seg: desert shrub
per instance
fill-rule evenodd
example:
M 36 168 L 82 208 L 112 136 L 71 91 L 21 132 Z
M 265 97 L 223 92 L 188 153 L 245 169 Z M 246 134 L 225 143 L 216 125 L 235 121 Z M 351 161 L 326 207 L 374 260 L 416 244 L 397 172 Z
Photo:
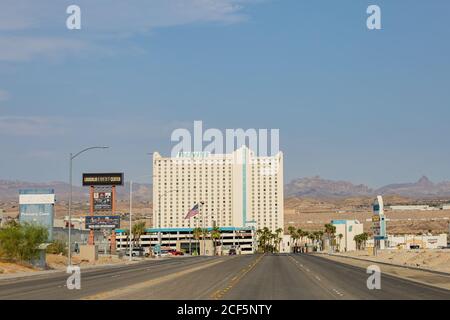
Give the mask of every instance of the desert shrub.
M 8 224 L 4 227 L 0 229 L 0 257 L 10 260 L 28 261 L 38 257 L 39 253 L 38 247 L 48 239 L 48 233 L 47 229 L 41 226 L 27 223 L 20 224 L 15 222 Z
M 67 255 L 67 249 L 66 245 L 63 241 L 59 240 L 54 240 L 47 248 L 47 253 L 54 254 L 58 254 Z

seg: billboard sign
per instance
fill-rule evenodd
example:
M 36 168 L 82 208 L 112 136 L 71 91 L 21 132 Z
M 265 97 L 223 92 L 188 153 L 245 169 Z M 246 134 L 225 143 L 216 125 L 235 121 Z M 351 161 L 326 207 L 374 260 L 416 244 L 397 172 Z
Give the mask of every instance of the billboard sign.
M 93 202 L 94 210 L 97 211 L 106 210 L 111 211 L 112 209 L 112 193 L 110 192 L 94 192 L 93 195 Z
M 22 223 L 29 223 L 39 225 L 45 227 L 48 232 L 48 241 L 53 241 L 54 203 L 55 205 L 55 194 L 53 189 L 21 189 L 19 192 L 19 221 Z
M 83 186 L 115 186 L 120 185 L 121 187 L 124 183 L 124 174 L 122 173 L 84 173 L 83 176 L 82 182 Z
M 120 227 L 120 216 L 86 216 L 85 219 L 85 225 L 86 229 L 99 229 L 108 228 L 115 229 Z

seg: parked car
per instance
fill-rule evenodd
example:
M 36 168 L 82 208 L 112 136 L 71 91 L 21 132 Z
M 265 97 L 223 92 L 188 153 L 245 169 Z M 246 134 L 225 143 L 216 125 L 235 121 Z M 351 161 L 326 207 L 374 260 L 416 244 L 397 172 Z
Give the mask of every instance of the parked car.
M 180 251 L 175 250 L 171 250 L 170 253 L 175 256 L 179 256 L 184 255 L 184 253 Z
M 236 255 L 236 249 L 235 248 L 231 248 L 230 250 L 229 248 L 229 255 Z
M 135 256 L 141 257 L 143 256 L 148 257 L 149 255 L 149 254 L 145 249 L 141 247 L 136 247 L 138 248 L 133 248 L 132 250 L 132 254 L 133 258 Z
M 161 250 L 160 252 L 160 256 L 169 256 L 171 253 L 170 254 L 169 250 Z

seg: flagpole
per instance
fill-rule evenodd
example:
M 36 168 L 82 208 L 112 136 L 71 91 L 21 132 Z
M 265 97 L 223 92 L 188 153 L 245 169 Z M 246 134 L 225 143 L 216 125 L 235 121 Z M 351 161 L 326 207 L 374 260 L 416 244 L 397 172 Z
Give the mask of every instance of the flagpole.
M 190 234 L 189 241 L 189 254 L 192 255 L 191 241 L 192 239 L 193 234 L 191 226 L 191 217 L 189 217 L 189 227 L 190 231 L 192 234 L 191 236 Z
M 205 225 L 205 220 L 203 207 L 203 203 L 202 201 L 200 202 L 201 208 L 202 223 L 203 231 L 202 230 L 203 236 L 202 238 L 203 242 L 203 253 L 204 257 L 206 255 L 205 238 L 206 234 Z

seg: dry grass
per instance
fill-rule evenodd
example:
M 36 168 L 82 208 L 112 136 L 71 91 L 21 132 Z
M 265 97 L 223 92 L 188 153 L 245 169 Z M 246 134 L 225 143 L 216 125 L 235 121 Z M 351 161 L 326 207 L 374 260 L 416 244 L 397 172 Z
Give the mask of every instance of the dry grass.
M 26 265 L 18 263 L 6 261 L 0 261 L 0 274 L 9 274 L 25 272 L 29 272 L 38 271 L 38 270 Z

